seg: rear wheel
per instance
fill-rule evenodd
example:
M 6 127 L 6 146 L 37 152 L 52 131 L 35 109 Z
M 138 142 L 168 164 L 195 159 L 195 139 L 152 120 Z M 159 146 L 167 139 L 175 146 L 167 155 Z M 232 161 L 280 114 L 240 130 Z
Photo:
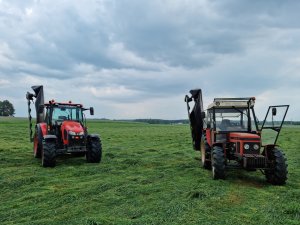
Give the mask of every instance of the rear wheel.
M 207 169 L 211 169 L 211 162 L 210 158 L 211 154 L 210 147 L 208 144 L 205 136 L 203 136 L 201 140 L 201 163 L 203 168 Z
M 43 149 L 42 142 L 42 138 L 43 140 L 41 128 L 38 125 L 35 130 L 34 141 L 33 153 L 35 158 L 41 158 L 42 156 L 42 147 Z
M 287 177 L 287 172 L 288 174 L 287 168 L 286 159 L 281 149 L 275 148 L 271 151 L 270 150 L 269 156 L 270 164 L 271 168 L 265 170 L 265 175 L 268 182 L 274 185 L 283 185 L 286 183 Z
M 213 179 L 225 179 L 225 156 L 222 148 L 218 146 L 214 146 L 212 152 L 212 171 Z
M 101 161 L 102 153 L 102 146 L 101 141 L 99 137 L 93 137 L 88 140 L 88 143 L 86 157 L 88 163 L 99 163 Z
M 56 145 L 54 141 L 49 141 L 45 140 L 44 144 L 43 142 L 42 157 L 42 166 L 45 167 L 54 167 L 56 163 L 55 156 L 56 158 Z

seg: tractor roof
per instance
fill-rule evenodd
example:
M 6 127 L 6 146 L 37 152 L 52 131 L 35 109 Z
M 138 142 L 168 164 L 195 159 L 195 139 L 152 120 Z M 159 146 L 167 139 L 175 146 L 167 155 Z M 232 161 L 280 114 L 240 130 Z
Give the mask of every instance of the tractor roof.
M 248 106 L 248 102 L 250 107 L 253 107 L 255 103 L 255 97 L 245 97 L 243 98 L 215 98 L 213 102 L 208 107 L 208 109 L 215 108 L 223 108 L 238 107 L 247 108 Z
M 48 106 L 52 106 L 50 105 L 55 106 L 59 106 L 74 107 L 78 107 L 82 108 L 84 106 L 81 104 L 77 104 L 73 103 L 70 101 L 66 103 L 54 102 L 56 101 L 52 100 L 50 101 L 48 102 L 50 103 L 46 103 L 43 105 Z

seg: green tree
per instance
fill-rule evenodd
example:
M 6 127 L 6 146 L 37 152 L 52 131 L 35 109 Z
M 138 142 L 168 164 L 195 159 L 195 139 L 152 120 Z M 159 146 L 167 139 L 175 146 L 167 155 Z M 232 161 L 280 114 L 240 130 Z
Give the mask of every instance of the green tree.
M 13 104 L 8 101 L 9 100 L 3 100 L 5 101 L 0 101 L 0 116 L 13 116 L 15 114 L 15 110 Z

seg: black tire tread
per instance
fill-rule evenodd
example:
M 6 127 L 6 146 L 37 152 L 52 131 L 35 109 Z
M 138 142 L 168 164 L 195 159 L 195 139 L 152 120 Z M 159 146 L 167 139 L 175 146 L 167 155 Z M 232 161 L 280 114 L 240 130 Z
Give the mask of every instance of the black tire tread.
M 102 146 L 101 139 L 99 138 L 92 138 L 88 140 L 88 143 L 86 157 L 88 163 L 99 163 L 101 161 L 102 155 Z
M 202 140 L 204 143 L 203 142 L 204 146 L 206 158 L 205 156 L 205 161 L 203 164 L 202 153 L 202 149 L 201 152 L 201 163 L 203 168 L 206 169 L 211 169 L 211 162 L 212 161 L 208 160 L 207 156 L 210 155 L 211 155 L 211 151 L 210 147 L 207 142 L 206 136 L 204 135 L 203 134 Z
M 42 131 L 39 125 L 37 125 L 36 130 L 35 136 L 36 135 L 38 140 L 37 149 L 37 153 L 34 152 L 34 157 L 37 158 L 42 158 L 42 150 L 43 146 L 41 145 L 43 145 L 42 140 L 43 139 L 42 135 Z
M 54 167 L 56 163 L 56 158 L 55 160 L 56 154 L 55 149 L 56 151 L 56 146 L 55 142 L 51 141 L 44 141 L 43 145 L 42 156 L 42 166 L 45 167 Z
M 271 160 L 274 160 L 274 167 L 265 171 L 266 178 L 268 182 L 274 185 L 283 185 L 286 183 L 288 171 L 287 170 L 287 165 L 285 156 L 281 149 L 275 148 L 271 151 Z
M 222 148 L 218 146 L 214 146 L 213 148 L 212 155 L 212 167 L 214 167 L 214 170 L 215 174 L 213 174 L 213 179 L 225 179 L 225 155 Z

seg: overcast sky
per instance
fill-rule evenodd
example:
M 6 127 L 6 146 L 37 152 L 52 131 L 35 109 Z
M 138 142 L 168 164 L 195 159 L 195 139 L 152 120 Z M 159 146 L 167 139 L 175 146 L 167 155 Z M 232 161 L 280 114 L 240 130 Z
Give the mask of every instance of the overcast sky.
M 150 118 L 175 119 L 187 118 L 184 96 L 192 88 L 202 88 L 205 107 L 216 97 L 235 97 L 256 96 L 256 107 L 259 119 L 263 118 L 269 104 L 291 104 L 287 119 L 300 120 L 300 1 L 264 0 L 224 0 L 220 1 L 206 0 L 64 0 L 0 0 L 0 100 L 7 99 L 13 103 L 16 109 L 16 116 L 27 116 L 27 106 L 25 95 L 32 85 L 44 84 L 45 100 L 54 99 L 60 101 L 72 100 L 95 108 L 95 117 L 115 119 Z

